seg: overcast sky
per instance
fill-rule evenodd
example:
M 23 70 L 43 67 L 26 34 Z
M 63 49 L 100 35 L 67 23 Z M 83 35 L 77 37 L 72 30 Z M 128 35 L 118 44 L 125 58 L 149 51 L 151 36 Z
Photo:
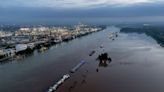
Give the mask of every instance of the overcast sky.
M 164 0 L 0 0 L 0 23 L 57 23 L 61 24 L 63 23 L 76 22 L 80 21 L 85 22 L 93 22 L 91 23 L 97 22 L 101 23 L 116 22 L 130 22 L 147 21 L 145 22 L 154 21 L 164 21 Z

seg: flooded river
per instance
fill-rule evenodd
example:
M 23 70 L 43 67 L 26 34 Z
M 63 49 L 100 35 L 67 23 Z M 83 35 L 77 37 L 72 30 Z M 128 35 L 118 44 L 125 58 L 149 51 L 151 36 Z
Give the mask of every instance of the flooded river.
M 112 26 L 104 30 L 81 38 L 78 38 L 67 43 L 62 43 L 52 47 L 44 53 L 39 53 L 36 51 L 31 55 L 23 59 L 17 60 L 11 62 L 0 64 L 0 92 L 44 92 L 65 74 L 67 73 L 82 60 L 85 60 L 87 63 L 80 68 L 76 73 L 72 74 L 70 79 L 66 81 L 63 85 L 59 87 L 58 92 L 92 92 L 90 91 L 97 92 L 157 92 L 164 92 L 164 48 L 160 47 L 154 39 L 144 34 L 130 33 L 118 33 L 118 37 L 113 40 L 109 38 L 109 32 L 119 32 L 120 29 Z M 96 59 L 99 54 L 107 51 L 112 60 L 107 66 L 100 65 Z M 93 56 L 89 56 L 89 53 L 93 50 L 95 50 L 95 54 Z M 103 48 L 99 47 L 103 44 Z

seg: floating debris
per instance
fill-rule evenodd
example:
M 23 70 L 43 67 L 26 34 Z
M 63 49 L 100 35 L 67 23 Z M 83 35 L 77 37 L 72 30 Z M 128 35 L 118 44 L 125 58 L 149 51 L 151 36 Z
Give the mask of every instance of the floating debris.
M 116 34 L 116 37 L 118 37 L 118 34 Z
M 79 69 L 82 65 L 86 63 L 83 59 L 79 64 L 77 64 L 73 69 L 72 68 L 70 72 L 73 73 Z
M 109 35 L 109 39 L 114 40 L 116 40 L 114 39 L 118 37 L 118 32 L 110 32 Z
M 94 51 L 90 51 L 92 52 L 88 55 L 91 56 L 97 51 L 92 50 Z
M 99 69 L 97 67 L 96 72 L 99 72 Z
M 71 76 L 69 74 L 65 74 L 67 75 L 64 75 L 62 79 L 60 80 L 55 84 L 51 87 L 49 89 L 47 92 L 52 92 L 56 91 L 59 86 L 63 83 L 65 83 L 63 82 Z
M 46 47 L 41 47 L 39 50 L 39 52 L 44 52 L 45 51 L 49 49 Z
M 103 43 L 101 46 L 100 44 L 100 48 L 104 48 L 104 47 Z

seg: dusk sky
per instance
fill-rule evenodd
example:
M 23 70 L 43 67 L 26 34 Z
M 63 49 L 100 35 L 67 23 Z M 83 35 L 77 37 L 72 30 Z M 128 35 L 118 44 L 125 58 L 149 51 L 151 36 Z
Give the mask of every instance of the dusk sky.
M 156 21 L 163 22 L 164 20 L 164 0 L 0 0 L 0 23 L 53 23 L 57 24 L 68 23 L 75 23 L 80 21 L 82 22 L 95 23 L 99 22 L 100 23 L 108 23 L 117 22 L 121 23 L 128 22 L 154 22 L 152 21 L 158 22 Z

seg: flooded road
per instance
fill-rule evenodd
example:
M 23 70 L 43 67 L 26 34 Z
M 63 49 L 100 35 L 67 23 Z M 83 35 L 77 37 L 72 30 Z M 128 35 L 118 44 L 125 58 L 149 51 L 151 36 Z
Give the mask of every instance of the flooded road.
M 164 49 L 158 45 L 156 41 L 144 34 L 130 33 L 129 34 L 123 33 L 119 33 L 118 37 L 113 40 L 109 39 L 109 32 L 115 31 L 119 31 L 121 29 L 114 27 L 109 27 L 105 30 L 80 38 L 71 41 L 67 43 L 64 43 L 53 46 L 50 49 L 43 53 L 34 52 L 34 54 L 23 59 L 14 61 L 0 65 L 0 92 L 44 92 L 65 74 L 69 72 L 77 63 L 83 59 L 88 62 L 80 68 L 76 73 L 72 74 L 70 79 L 65 82 L 62 86 L 60 86 L 57 92 L 92 92 L 90 91 L 99 92 L 110 92 L 108 91 L 117 92 L 164 92 Z M 112 60 L 106 67 L 100 66 L 98 61 L 96 59 L 99 54 L 105 52 L 112 58 Z M 93 50 L 96 52 L 91 56 L 88 54 Z M 103 48 L 99 47 L 103 44 Z

